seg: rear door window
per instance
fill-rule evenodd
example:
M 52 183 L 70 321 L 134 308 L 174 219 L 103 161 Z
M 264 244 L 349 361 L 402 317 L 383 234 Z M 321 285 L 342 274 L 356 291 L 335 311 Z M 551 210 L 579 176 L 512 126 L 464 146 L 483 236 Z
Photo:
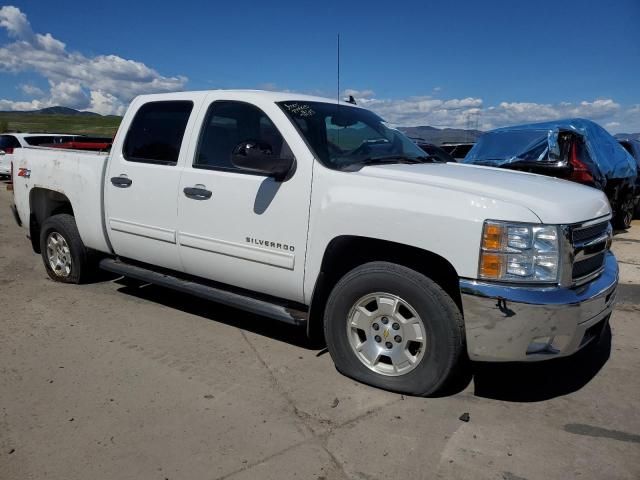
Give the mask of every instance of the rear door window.
M 193 101 L 161 101 L 146 103 L 138 110 L 132 122 L 126 137 L 123 149 L 124 158 L 131 162 L 152 163 L 176 166 L 187 123 L 193 107 Z

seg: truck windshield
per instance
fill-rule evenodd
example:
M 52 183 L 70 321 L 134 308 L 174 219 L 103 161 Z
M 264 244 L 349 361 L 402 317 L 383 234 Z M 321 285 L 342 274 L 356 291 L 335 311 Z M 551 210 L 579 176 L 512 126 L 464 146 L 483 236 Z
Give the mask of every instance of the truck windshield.
M 286 101 L 277 103 L 296 126 L 320 161 L 329 168 L 340 170 L 356 169 L 362 166 L 385 163 L 420 163 L 434 160 L 430 156 L 418 147 L 408 138 L 398 130 L 388 127 L 382 119 L 372 112 L 361 108 L 322 102 L 292 101 Z

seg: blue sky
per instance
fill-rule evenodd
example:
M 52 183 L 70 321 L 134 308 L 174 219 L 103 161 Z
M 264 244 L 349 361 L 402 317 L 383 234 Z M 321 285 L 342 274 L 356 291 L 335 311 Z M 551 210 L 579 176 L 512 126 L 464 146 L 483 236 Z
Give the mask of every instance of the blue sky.
M 594 119 L 613 131 L 640 131 L 640 0 L 599 1 L 391 2 L 323 2 L 315 6 L 305 2 L 133 2 L 39 1 L 14 2 L 0 10 L 0 109 L 26 109 L 61 103 L 80 109 L 91 109 L 104 113 L 120 113 L 130 98 L 138 93 L 184 89 L 233 88 L 268 88 L 336 96 L 336 33 L 341 35 L 341 89 L 397 124 L 490 127 L 522 122 L 580 115 Z

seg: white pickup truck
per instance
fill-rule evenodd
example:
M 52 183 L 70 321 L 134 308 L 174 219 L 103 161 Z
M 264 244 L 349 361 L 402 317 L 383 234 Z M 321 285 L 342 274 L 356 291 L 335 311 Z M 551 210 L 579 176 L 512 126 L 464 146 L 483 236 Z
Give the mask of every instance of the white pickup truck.
M 598 190 L 549 177 L 478 166 L 438 163 L 372 112 L 350 104 L 297 94 L 254 91 L 208 91 L 139 96 L 129 105 L 109 154 L 23 147 L 15 153 L 14 210 L 17 221 L 26 226 L 35 252 L 41 253 L 48 275 L 56 281 L 78 283 L 87 278 L 96 267 L 182 291 L 283 321 L 306 326 L 309 335 L 323 335 L 338 371 L 362 382 L 398 392 L 425 396 L 447 388 L 470 360 L 489 361 L 535 361 L 570 355 L 597 337 L 607 324 L 614 302 L 618 276 L 617 262 L 609 249 L 611 241 L 610 208 L 606 197 Z

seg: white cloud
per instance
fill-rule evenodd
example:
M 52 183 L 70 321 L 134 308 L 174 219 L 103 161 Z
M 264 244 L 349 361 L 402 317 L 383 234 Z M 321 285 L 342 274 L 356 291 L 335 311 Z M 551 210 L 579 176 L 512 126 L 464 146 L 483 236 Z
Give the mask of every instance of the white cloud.
M 17 87 L 25 94 L 31 96 L 41 96 L 44 94 L 43 90 L 36 86 L 29 84 L 21 84 Z
M 8 35 L 12 38 L 21 38 L 25 39 L 33 36 L 32 30 L 25 14 L 20 11 L 17 7 L 11 6 L 5 6 L 0 9 L 0 27 L 6 28 Z
M 344 91 L 344 96 L 353 95 L 358 104 L 366 107 L 376 112 L 392 124 L 403 126 L 427 125 L 443 127 L 464 127 L 467 123 L 470 115 L 476 115 L 483 103 L 481 99 L 471 97 L 459 99 L 451 99 L 445 100 L 433 98 L 429 96 L 419 96 L 402 99 L 389 99 L 377 98 L 372 90 L 360 90 L 348 89 Z
M 273 82 L 267 82 L 258 85 L 258 89 L 262 90 L 271 91 L 287 91 L 280 88 L 279 88 L 277 84 Z
M 496 105 L 487 106 L 481 98 L 440 99 L 429 96 L 420 96 L 396 99 L 377 98 L 372 90 L 360 90 L 350 89 L 344 91 L 345 95 L 353 94 L 358 103 L 376 112 L 392 124 L 400 126 L 413 126 L 426 125 L 444 128 L 477 128 L 486 130 L 503 126 L 576 117 L 588 118 L 600 123 L 615 133 L 622 130 L 631 131 L 640 131 L 640 105 L 634 105 L 625 109 L 612 99 L 599 99 L 574 103 L 568 102 L 549 104 L 530 102 L 501 102 Z
M 10 100 L 0 99 L 0 111 L 7 110 L 26 111 L 30 110 L 34 110 L 44 108 L 52 105 L 47 102 L 45 102 L 35 99 L 31 101 L 14 101 Z
M 345 97 L 353 96 L 356 100 L 361 99 L 359 100 L 366 99 L 371 97 L 376 93 L 372 90 L 362 90 L 346 89 L 343 94 L 344 98 Z
M 94 90 L 90 92 L 91 98 L 92 111 L 105 115 L 112 114 L 119 115 L 123 115 L 127 107 L 115 96 L 109 93 Z
M 15 6 L 5 6 L 0 8 L 0 27 L 5 28 L 9 37 L 15 41 L 0 47 L 0 71 L 16 73 L 23 72 L 35 72 L 48 80 L 50 87 L 48 94 L 39 93 L 35 90 L 27 94 L 43 97 L 29 102 L 18 102 L 6 99 L 0 99 L 0 108 L 15 110 L 42 108 L 47 106 L 60 105 L 80 109 L 86 109 L 105 114 L 122 114 L 131 99 L 140 94 L 182 90 L 188 79 L 183 76 L 166 77 L 160 74 L 155 70 L 140 62 L 122 58 L 116 55 L 103 55 L 88 57 L 80 53 L 67 50 L 65 43 L 53 37 L 50 33 L 42 34 L 33 32 L 26 15 Z M 22 87 L 23 92 L 27 93 L 26 89 Z
M 52 104 L 65 106 L 80 109 L 85 107 L 89 102 L 89 97 L 79 84 L 72 81 L 64 81 L 56 83 L 50 80 L 50 101 Z

